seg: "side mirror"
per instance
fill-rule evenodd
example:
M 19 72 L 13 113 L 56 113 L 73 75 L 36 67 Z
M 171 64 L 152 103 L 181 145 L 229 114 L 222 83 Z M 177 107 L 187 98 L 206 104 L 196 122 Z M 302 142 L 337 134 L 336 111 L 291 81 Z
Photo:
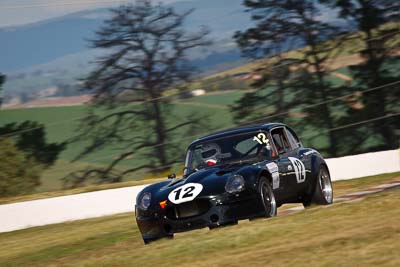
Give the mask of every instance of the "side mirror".
M 176 178 L 176 174 L 174 173 L 168 175 L 168 179 L 175 179 Z
M 267 159 L 271 159 L 272 157 L 272 149 L 271 151 L 272 148 L 268 149 L 265 149 L 264 155 Z
M 183 170 L 183 178 L 187 178 L 186 177 L 188 173 L 189 168 L 188 167 L 184 167 Z

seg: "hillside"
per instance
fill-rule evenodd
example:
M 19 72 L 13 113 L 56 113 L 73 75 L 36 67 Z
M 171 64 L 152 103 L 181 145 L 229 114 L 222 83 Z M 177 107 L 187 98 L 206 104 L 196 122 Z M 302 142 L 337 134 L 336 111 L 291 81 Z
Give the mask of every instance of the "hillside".
M 0 72 L 7 74 L 8 78 L 4 87 L 6 96 L 20 96 L 24 93 L 36 97 L 41 90 L 66 84 L 71 85 L 76 85 L 78 79 L 84 77 L 93 67 L 88 63 L 105 52 L 88 48 L 88 40 L 94 37 L 94 32 L 109 15 L 108 10 L 103 8 L 75 13 L 27 25 L 15 27 L 0 28 Z M 208 74 L 222 71 L 247 62 L 240 57 L 240 53 L 232 39 L 234 32 L 246 29 L 252 24 L 250 17 L 246 12 L 241 0 L 185 0 L 168 5 L 181 12 L 191 9 L 194 9 L 185 26 L 189 31 L 197 30 L 200 26 L 205 25 L 211 30 L 210 39 L 214 42 L 208 49 L 199 49 L 191 53 L 189 58 L 199 71 L 199 76 L 204 71 Z M 340 20 L 333 20 L 332 22 L 342 27 L 348 27 Z M 321 10 L 324 14 L 330 12 L 329 10 Z
M 85 117 L 87 111 L 84 105 L 79 106 L 61 107 L 46 107 L 0 110 L 0 126 L 12 122 L 21 122 L 27 120 L 37 121 L 46 125 L 47 139 L 50 142 L 62 142 L 74 136 L 81 122 L 81 119 Z M 179 120 L 183 116 L 194 113 L 207 117 L 208 124 L 208 128 L 197 134 L 180 138 L 182 148 L 181 150 L 183 154 L 186 147 L 192 140 L 200 135 L 207 134 L 209 130 L 231 127 L 233 123 L 228 106 L 243 95 L 244 92 L 234 90 L 210 95 L 206 95 L 188 99 L 174 101 L 172 106 L 174 117 Z M 113 148 L 109 147 L 94 153 L 84 158 L 78 162 L 71 162 L 78 154 L 86 144 L 79 141 L 79 143 L 70 144 L 66 150 L 62 152 L 59 159 L 56 164 L 44 172 L 41 180 L 42 184 L 38 189 L 39 192 L 58 190 L 62 187 L 62 183 L 61 178 L 74 170 L 81 170 L 89 165 L 94 166 L 101 166 L 110 162 L 117 153 Z M 128 159 L 122 162 L 121 169 L 141 164 L 140 155 L 136 158 Z M 126 178 L 126 181 L 149 178 L 145 170 L 142 170 L 133 174 Z M 181 172 L 182 167 L 179 163 L 170 168 L 177 173 Z M 177 134 L 184 136 L 184 132 L 181 131 Z
M 0 72 L 7 74 L 8 78 L 4 88 L 6 95 L 16 95 L 26 92 L 32 95 L 41 90 L 61 84 L 76 84 L 76 80 L 82 77 L 92 69 L 89 62 L 98 56 L 104 54 L 104 51 L 89 49 L 89 40 L 94 37 L 94 33 L 109 15 L 108 9 L 97 9 L 75 13 L 29 25 L 10 28 L 0 28 L 0 55 L 2 59 L 0 63 Z M 240 59 L 240 53 L 231 40 L 234 31 L 244 29 L 251 23 L 248 16 L 244 14 L 244 9 L 241 5 L 242 0 L 221 0 L 217 1 L 207 0 L 203 1 L 182 1 L 169 5 L 179 12 L 183 12 L 194 8 L 193 12 L 187 21 L 185 26 L 188 31 L 197 31 L 202 25 L 207 25 L 211 31 L 210 39 L 215 43 L 207 49 L 199 49 L 190 53 L 190 59 L 195 66 L 202 70 L 224 63 L 234 62 Z

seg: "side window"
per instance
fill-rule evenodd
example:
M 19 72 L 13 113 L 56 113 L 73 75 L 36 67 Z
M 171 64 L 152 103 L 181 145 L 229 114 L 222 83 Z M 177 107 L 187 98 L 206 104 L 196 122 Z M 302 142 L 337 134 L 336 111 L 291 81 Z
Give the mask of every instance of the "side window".
M 279 154 L 281 154 L 286 152 L 290 150 L 289 142 L 288 141 L 284 132 L 284 128 L 282 127 L 283 128 L 278 128 L 271 131 L 271 135 L 276 148 Z
M 286 131 L 289 141 L 294 149 L 301 147 L 301 143 L 295 132 L 291 129 L 290 128 L 286 128 L 287 131 Z

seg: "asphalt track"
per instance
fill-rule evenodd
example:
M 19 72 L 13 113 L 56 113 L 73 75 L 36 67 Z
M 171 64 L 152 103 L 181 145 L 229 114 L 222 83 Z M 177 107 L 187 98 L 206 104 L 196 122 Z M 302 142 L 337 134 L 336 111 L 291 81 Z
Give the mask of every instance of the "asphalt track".
M 362 191 L 349 193 L 344 195 L 339 196 L 334 198 L 334 203 L 347 202 L 353 201 L 360 200 L 365 197 L 370 195 L 375 194 L 386 191 L 400 189 L 400 180 L 397 180 L 392 182 L 372 187 Z M 303 210 L 304 210 L 303 206 L 298 206 L 290 208 L 281 210 L 278 209 L 278 216 L 285 215 L 287 215 L 299 212 Z M 330 206 L 325 206 L 328 207 Z

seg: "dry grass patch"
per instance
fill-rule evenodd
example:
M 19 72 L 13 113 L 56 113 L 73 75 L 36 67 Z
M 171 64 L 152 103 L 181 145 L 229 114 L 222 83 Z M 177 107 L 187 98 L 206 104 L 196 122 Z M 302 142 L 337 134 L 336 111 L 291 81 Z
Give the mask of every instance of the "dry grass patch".
M 241 222 L 236 226 L 213 230 L 203 229 L 176 235 L 175 240 L 161 240 L 147 246 L 143 244 L 132 214 L 126 214 L 40 227 L 0 234 L 0 266 L 177 266 L 290 266 L 370 266 L 374 265 L 385 266 L 396 266 L 400 260 L 400 232 L 399 191 L 394 190 L 367 197 L 363 200 L 336 204 L 326 207 L 315 207 L 296 214 L 268 219 Z M 336 192 L 343 192 L 361 190 L 371 186 L 398 179 L 399 173 L 340 182 L 335 183 Z

